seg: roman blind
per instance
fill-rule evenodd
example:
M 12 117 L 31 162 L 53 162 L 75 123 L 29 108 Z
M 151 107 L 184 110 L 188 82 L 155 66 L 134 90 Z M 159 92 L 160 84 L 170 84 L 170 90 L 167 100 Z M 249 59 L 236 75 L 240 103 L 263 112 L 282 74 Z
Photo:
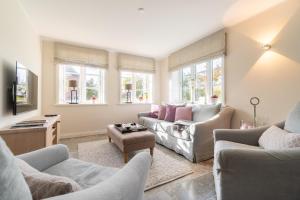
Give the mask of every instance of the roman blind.
M 97 67 L 104 68 L 108 68 L 108 52 L 105 50 L 77 46 L 61 43 L 55 43 L 55 51 L 54 56 L 56 61 L 59 62 L 67 63 L 82 64 Z
M 224 29 L 221 30 L 216 32 L 202 39 L 171 54 L 168 59 L 169 65 L 169 71 L 172 71 L 177 69 L 185 65 L 187 65 L 198 61 L 209 57 L 224 54 L 226 53 L 226 34 Z
M 142 72 L 155 73 L 155 61 L 153 58 L 138 56 L 129 54 L 119 53 L 118 56 L 118 69 L 121 70 L 138 71 Z

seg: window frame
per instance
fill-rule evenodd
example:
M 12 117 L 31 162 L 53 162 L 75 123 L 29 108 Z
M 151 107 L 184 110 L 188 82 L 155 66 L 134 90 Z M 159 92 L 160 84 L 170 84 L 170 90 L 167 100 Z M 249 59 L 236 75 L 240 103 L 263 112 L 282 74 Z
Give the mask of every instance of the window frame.
M 131 104 L 152 104 L 153 102 L 154 84 L 153 79 L 154 81 L 154 76 L 153 74 L 148 72 L 144 72 L 128 70 L 119 70 L 119 103 L 122 104 L 129 104 L 127 103 L 122 101 L 122 91 L 123 93 L 122 86 L 122 73 L 131 73 L 132 75 L 132 82 L 135 83 L 136 81 L 134 74 L 138 74 L 149 75 L 150 77 L 151 83 L 148 83 L 149 85 L 149 91 L 148 91 L 144 89 L 141 91 L 145 91 L 149 92 L 150 96 L 150 100 L 147 101 L 149 102 L 139 102 L 136 97 L 133 97 L 133 92 L 136 92 L 136 86 L 133 85 L 133 89 L 131 94 L 131 98 L 132 102 Z M 147 82 L 145 82 L 146 83 L 147 85 Z M 143 81 L 145 81 L 144 79 Z M 135 101 L 136 100 L 138 101 Z
M 62 102 L 60 97 L 63 96 L 64 89 L 64 87 L 62 91 L 61 84 L 65 84 L 60 82 L 63 80 L 64 75 L 60 73 L 61 71 L 61 65 L 65 65 L 76 66 L 80 67 L 80 74 L 78 86 L 79 84 L 80 88 L 81 89 L 77 89 L 78 93 L 78 104 L 72 104 L 72 107 L 74 105 L 106 105 L 106 96 L 107 98 L 106 92 L 107 80 L 106 82 L 107 76 L 107 70 L 103 68 L 97 68 L 98 69 L 100 70 L 99 76 L 100 80 L 98 92 L 99 92 L 99 100 L 94 103 L 92 101 L 88 101 L 86 100 L 86 96 L 84 97 L 85 101 L 81 100 L 84 95 L 86 95 L 86 91 L 85 90 L 89 87 L 86 87 L 86 79 L 85 77 L 89 75 L 86 71 L 86 68 L 96 68 L 96 67 L 91 66 L 83 64 L 69 63 L 60 62 L 56 63 L 56 105 L 71 105 L 68 101 L 65 101 L 65 98 Z
M 206 72 L 208 80 L 207 79 L 208 85 L 206 91 L 207 95 L 206 96 L 206 102 L 204 102 L 204 104 L 208 104 L 210 100 L 210 98 L 213 94 L 214 85 L 213 80 L 213 61 L 217 59 L 221 59 L 222 64 L 221 71 L 222 75 L 221 86 L 222 92 L 221 99 L 221 103 L 225 105 L 225 60 L 225 56 L 223 55 L 219 55 L 217 56 L 209 57 L 209 58 L 190 64 L 183 66 L 177 70 L 177 71 L 179 78 L 179 90 L 178 88 L 179 94 L 179 99 L 177 99 L 181 102 L 194 103 L 203 103 L 199 101 L 196 101 L 196 97 L 197 81 L 196 82 L 197 76 L 197 65 L 204 63 L 207 63 L 207 68 Z M 192 86 L 191 100 L 189 101 L 183 99 L 183 84 L 182 86 L 183 78 L 183 70 L 187 68 L 191 68 L 191 79 L 193 82 L 191 88 Z M 175 96 L 171 94 L 170 97 L 172 98 Z

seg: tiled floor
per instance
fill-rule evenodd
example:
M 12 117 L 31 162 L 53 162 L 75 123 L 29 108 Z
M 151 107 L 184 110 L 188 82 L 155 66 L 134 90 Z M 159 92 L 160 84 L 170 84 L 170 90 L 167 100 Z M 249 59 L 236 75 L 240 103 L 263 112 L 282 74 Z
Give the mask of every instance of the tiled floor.
M 212 160 L 207 161 L 196 164 L 190 163 L 194 173 L 185 177 L 166 184 L 145 192 L 145 200 L 206 200 L 215 200 L 215 194 L 213 189 L 214 187 L 212 178 L 211 173 L 203 174 L 203 167 L 207 168 L 207 172 L 212 171 Z M 107 139 L 106 135 L 100 135 L 96 136 L 92 136 L 76 138 L 69 139 L 65 139 L 61 140 L 61 143 L 65 144 L 69 147 L 70 151 L 74 157 L 77 157 L 78 147 L 78 143 L 88 142 L 91 141 Z

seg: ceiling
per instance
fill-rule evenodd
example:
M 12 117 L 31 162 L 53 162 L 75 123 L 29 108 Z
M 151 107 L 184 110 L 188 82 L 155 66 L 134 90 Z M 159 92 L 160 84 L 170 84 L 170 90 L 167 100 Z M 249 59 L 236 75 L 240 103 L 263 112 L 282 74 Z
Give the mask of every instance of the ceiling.
M 19 0 L 27 13 L 36 31 L 42 36 L 75 43 L 96 47 L 103 48 L 113 51 L 119 51 L 158 58 L 164 57 L 176 50 L 193 42 L 223 27 L 232 25 L 244 20 L 280 3 L 285 0 L 174 0 Z M 145 9 L 143 13 L 137 10 L 141 7 Z

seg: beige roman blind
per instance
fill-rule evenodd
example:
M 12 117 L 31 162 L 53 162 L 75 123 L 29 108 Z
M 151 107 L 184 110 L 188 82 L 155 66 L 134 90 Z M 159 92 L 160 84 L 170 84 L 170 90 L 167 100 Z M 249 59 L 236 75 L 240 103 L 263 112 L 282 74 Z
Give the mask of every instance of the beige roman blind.
M 138 56 L 129 54 L 119 53 L 118 56 L 118 66 L 119 70 L 140 71 L 141 72 L 155 73 L 155 61 L 153 58 Z
M 77 46 L 61 43 L 55 43 L 55 51 L 54 56 L 56 61 L 58 62 L 69 63 L 82 64 L 97 67 L 104 68 L 108 68 L 108 52 L 104 50 L 92 48 L 89 48 Z
M 226 52 L 226 37 L 225 30 L 223 29 L 210 35 L 202 39 L 171 54 L 168 59 L 169 65 L 169 71 L 172 71 L 177 69 L 185 65 L 187 65 L 198 61 L 206 58 L 223 54 L 227 53 Z

